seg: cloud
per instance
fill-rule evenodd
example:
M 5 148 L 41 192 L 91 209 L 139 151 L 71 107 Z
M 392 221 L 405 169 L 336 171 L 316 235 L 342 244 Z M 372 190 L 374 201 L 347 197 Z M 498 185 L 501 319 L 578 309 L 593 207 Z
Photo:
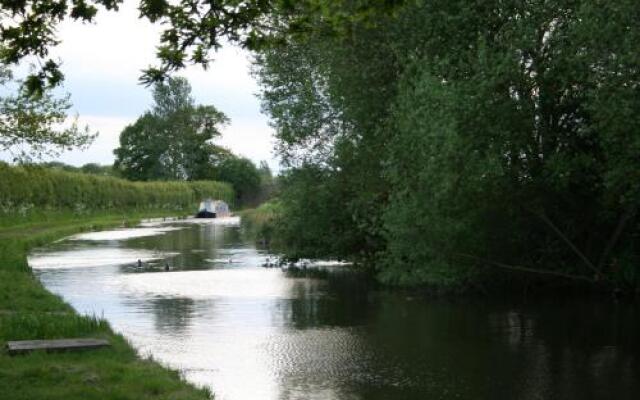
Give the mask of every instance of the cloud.
M 71 94 L 74 112 L 80 116 L 80 121 L 89 124 L 92 130 L 99 130 L 100 136 L 87 151 L 74 150 L 64 153 L 58 160 L 74 165 L 81 165 L 88 162 L 107 164 L 113 162 L 113 149 L 117 148 L 119 132 L 151 106 L 152 98 L 149 89 L 137 84 L 142 69 L 156 63 L 155 48 L 158 44 L 161 27 L 139 19 L 135 1 L 125 1 L 118 12 L 100 11 L 94 23 L 89 24 L 68 20 L 59 25 L 58 32 L 61 44 L 52 51 L 52 55 L 63 60 L 62 70 L 66 77 L 64 89 Z M 227 45 L 213 55 L 214 61 L 206 72 L 199 66 L 190 66 L 178 74 L 190 80 L 197 104 L 213 104 L 231 118 L 231 125 L 224 129 L 223 137 L 218 141 L 238 154 L 248 157 L 254 161 L 267 160 L 272 168 L 277 169 L 278 162 L 272 154 L 273 142 L 273 133 L 264 116 L 260 114 L 260 105 L 254 94 L 258 92 L 258 86 L 250 73 L 249 54 L 244 50 Z
M 266 120 L 242 120 L 231 125 L 223 130 L 223 137 L 215 141 L 215 143 L 229 148 L 236 154 L 241 154 L 257 163 L 262 160 L 267 161 L 271 169 L 275 171 L 279 171 L 279 165 L 273 154 L 274 142 L 271 128 L 267 126 Z
M 99 135 L 94 142 L 88 149 L 84 150 L 77 149 L 63 153 L 57 160 L 69 164 L 79 166 L 88 163 L 96 163 L 104 165 L 112 164 L 114 160 L 113 150 L 119 146 L 119 135 L 125 126 L 134 122 L 136 118 L 110 117 L 83 115 L 78 118 L 78 126 L 88 125 L 92 131 L 98 131 Z
M 113 150 L 119 146 L 119 134 L 126 126 L 135 122 L 136 117 L 125 117 L 81 115 L 77 118 L 79 126 L 87 125 L 94 131 L 98 131 L 99 135 L 91 146 L 84 150 L 78 149 L 64 152 L 58 157 L 53 158 L 47 157 L 44 161 L 56 160 L 69 164 L 79 166 L 89 163 L 97 163 L 103 165 L 113 164 L 114 158 Z M 228 126 L 224 127 L 222 137 L 214 140 L 215 144 L 229 148 L 235 153 L 251 159 L 256 164 L 263 160 L 267 162 L 272 170 L 279 171 L 279 164 L 273 153 L 274 141 L 271 130 L 267 125 L 265 118 L 261 119 L 238 119 Z M 11 155 L 6 152 L 0 152 L 0 160 L 11 161 Z

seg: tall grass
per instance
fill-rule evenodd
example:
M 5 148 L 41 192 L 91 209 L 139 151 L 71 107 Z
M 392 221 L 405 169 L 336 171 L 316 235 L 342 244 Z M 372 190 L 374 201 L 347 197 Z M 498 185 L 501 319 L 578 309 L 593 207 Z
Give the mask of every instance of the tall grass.
M 211 181 L 177 182 L 132 182 L 112 177 L 92 175 L 44 168 L 37 166 L 12 166 L 0 162 L 0 226 L 14 225 L 40 215 L 55 212 L 71 213 L 78 215 L 100 212 L 110 212 L 156 210 L 170 210 L 174 211 L 193 210 L 202 198 L 209 197 L 225 200 L 230 203 L 235 199 L 232 187 L 226 183 Z
M 251 240 L 255 241 L 259 245 L 266 247 L 274 248 L 278 247 L 276 231 L 281 208 L 276 199 L 262 204 L 258 208 L 244 210 L 240 213 L 242 226 L 244 234 Z

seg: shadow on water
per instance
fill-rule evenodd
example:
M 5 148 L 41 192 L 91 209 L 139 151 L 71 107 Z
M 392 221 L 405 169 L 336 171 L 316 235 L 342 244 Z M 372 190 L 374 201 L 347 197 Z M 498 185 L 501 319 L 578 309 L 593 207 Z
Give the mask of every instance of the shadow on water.
M 640 316 L 635 306 L 599 300 L 545 298 L 527 302 L 516 299 L 465 299 L 456 301 L 424 298 L 403 292 L 381 289 L 358 273 L 341 268 L 318 271 L 289 271 L 260 268 L 267 255 L 242 240 L 237 228 L 203 224 L 199 225 L 176 225 L 185 228 L 156 235 L 115 241 L 63 242 L 39 251 L 40 263 L 36 273 L 47 287 L 60 294 L 80 311 L 99 310 L 138 347 L 171 366 L 182 369 L 190 381 L 211 386 L 219 399 L 434 399 L 635 399 L 640 391 Z M 160 254 L 160 258 L 144 262 L 150 267 L 139 271 L 132 257 Z M 111 267 L 89 262 L 93 254 L 112 261 Z M 168 273 L 162 267 L 166 261 L 172 266 Z M 73 267 L 59 269 L 67 260 Z

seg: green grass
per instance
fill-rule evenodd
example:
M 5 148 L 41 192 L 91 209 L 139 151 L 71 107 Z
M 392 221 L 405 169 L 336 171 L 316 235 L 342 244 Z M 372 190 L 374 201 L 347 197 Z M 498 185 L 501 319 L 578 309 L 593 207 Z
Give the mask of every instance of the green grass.
M 276 200 L 272 200 L 261 205 L 256 208 L 244 210 L 238 213 L 241 218 L 241 223 L 243 231 L 247 238 L 256 242 L 256 244 L 266 247 L 274 248 L 278 247 L 276 231 L 277 227 L 277 220 L 280 210 L 280 205 Z
M 141 359 L 123 337 L 113 332 L 106 321 L 93 317 L 79 315 L 59 297 L 47 291 L 33 275 L 27 264 L 26 256 L 29 249 L 78 232 L 134 224 L 142 218 L 168 215 L 166 210 L 119 214 L 98 213 L 81 216 L 62 213 L 53 213 L 44 218 L 29 218 L 11 226 L 0 223 L 0 347 L 0 399 L 58 399 L 62 400 L 89 399 L 207 399 L 213 396 L 208 390 L 197 388 L 185 382 L 177 371 L 170 370 L 151 360 Z M 94 337 L 107 339 L 113 344 L 109 348 L 79 352 L 59 352 L 55 353 L 35 352 L 25 355 L 9 356 L 4 348 L 7 340 L 53 339 L 70 337 Z

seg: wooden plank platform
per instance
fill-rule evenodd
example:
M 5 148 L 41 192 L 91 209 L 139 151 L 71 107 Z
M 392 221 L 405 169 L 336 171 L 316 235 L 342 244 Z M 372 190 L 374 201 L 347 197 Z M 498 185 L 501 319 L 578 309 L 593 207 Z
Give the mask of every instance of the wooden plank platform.
M 36 350 L 55 351 L 80 350 L 100 348 L 110 346 L 109 341 L 102 339 L 79 338 L 75 339 L 47 340 L 12 341 L 7 342 L 7 347 L 9 354 L 13 355 Z

